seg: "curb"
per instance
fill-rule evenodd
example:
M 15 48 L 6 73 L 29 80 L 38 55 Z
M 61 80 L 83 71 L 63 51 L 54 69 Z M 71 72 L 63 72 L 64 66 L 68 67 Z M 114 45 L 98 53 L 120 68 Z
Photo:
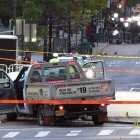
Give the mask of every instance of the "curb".
M 134 127 L 136 123 L 138 125 L 140 122 L 140 117 L 127 117 L 129 118 L 123 117 L 108 117 L 108 123 L 115 123 L 128 124 L 134 124 Z
M 97 53 L 98 54 L 104 54 L 105 50 L 109 47 L 109 42 L 107 45 L 100 49 Z

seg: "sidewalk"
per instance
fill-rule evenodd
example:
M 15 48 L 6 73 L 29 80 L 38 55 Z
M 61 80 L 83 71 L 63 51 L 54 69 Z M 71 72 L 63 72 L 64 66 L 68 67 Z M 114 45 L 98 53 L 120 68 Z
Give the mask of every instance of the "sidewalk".
M 115 44 L 108 44 L 107 46 L 103 47 L 99 50 L 99 53 L 110 55 L 118 55 L 133 56 L 140 56 L 140 44 L 120 44 L 122 45 L 118 44 L 119 45 Z
M 139 126 L 140 124 L 140 117 L 119 117 L 121 116 L 115 117 L 110 117 L 109 115 L 108 119 L 108 123 L 116 123 L 129 124 L 133 124 L 135 126 Z
M 98 43 L 98 45 L 95 41 L 95 47 L 92 48 L 92 54 L 98 54 L 103 53 L 104 49 L 108 47 L 109 45 L 109 43 Z

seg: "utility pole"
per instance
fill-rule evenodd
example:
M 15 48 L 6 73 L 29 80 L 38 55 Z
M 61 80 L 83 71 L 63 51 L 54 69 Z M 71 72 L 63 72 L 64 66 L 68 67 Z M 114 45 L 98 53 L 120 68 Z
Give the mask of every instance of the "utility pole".
M 52 57 L 52 53 L 51 55 L 52 49 L 52 15 L 50 15 L 49 18 L 49 43 L 47 56 L 47 60 L 49 63 L 49 61 Z
M 69 20 L 68 25 L 68 53 L 71 53 L 71 22 Z
M 14 31 L 15 31 L 14 35 L 16 32 L 16 12 L 17 4 L 17 0 L 13 0 L 13 26 L 12 26 Z
M 51 52 L 52 50 L 52 16 L 50 16 L 49 19 L 49 43 L 48 52 Z

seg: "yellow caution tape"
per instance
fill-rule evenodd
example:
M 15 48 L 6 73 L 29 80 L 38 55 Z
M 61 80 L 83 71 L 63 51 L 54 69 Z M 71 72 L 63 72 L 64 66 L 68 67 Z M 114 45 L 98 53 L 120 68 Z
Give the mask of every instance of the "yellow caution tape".
M 140 56 L 128 56 L 114 55 L 110 55 L 96 54 L 91 55 L 87 54 L 76 54 L 66 53 L 67 54 L 79 56 L 86 56 L 95 57 L 110 58 L 124 58 L 129 59 L 127 58 L 134 59 L 140 59 Z M 4 51 L 17 52 L 15 51 L 20 52 L 27 52 L 27 51 L 33 53 L 48 54 L 52 54 L 55 52 L 46 52 L 36 51 L 32 51 L 24 50 L 26 51 L 21 50 L 12 50 L 4 49 L 0 49 L 0 51 Z M 65 53 L 58 53 L 59 54 L 64 54 L 65 56 Z

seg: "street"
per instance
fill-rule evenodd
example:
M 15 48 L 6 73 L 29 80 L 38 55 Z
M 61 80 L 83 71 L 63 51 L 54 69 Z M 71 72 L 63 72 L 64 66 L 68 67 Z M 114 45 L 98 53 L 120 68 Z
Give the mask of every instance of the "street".
M 37 126 L 35 122 L 30 120 L 30 122 L 25 120 L 20 120 L 22 121 L 10 122 L 6 122 L 0 125 L 0 139 L 12 139 L 16 140 L 23 139 L 32 139 L 32 140 L 36 139 L 63 140 L 75 140 L 79 139 L 84 140 L 95 140 L 101 139 L 105 140 L 114 139 L 120 140 L 118 139 L 128 139 L 133 140 L 131 139 L 136 139 L 140 138 L 140 128 L 138 127 L 134 127 L 133 124 L 126 124 L 110 123 L 106 123 L 102 126 L 96 126 L 91 122 L 85 122 L 84 124 L 80 122 L 76 122 L 61 124 L 52 127 L 48 126 L 42 127 Z
M 140 59 L 139 57 L 140 53 L 140 49 L 138 44 L 134 45 L 134 44 L 127 45 L 129 44 L 124 44 L 122 45 L 111 45 L 107 47 L 104 49 L 104 53 L 106 53 L 109 55 L 114 55 L 115 51 L 116 52 L 118 53 L 115 55 L 116 58 L 105 58 L 106 64 L 107 62 L 108 68 L 109 76 L 115 80 L 116 96 L 116 100 L 122 100 L 133 101 L 140 100 Z M 139 117 L 140 115 L 140 111 L 137 109 L 140 108 L 140 105 L 136 105 L 122 104 L 120 105 L 109 105 L 108 108 L 108 115 L 111 116 L 119 117 L 120 116 L 125 117 L 126 112 L 128 112 L 129 115 L 135 117 Z M 118 56 L 122 56 L 120 55 L 128 57 L 127 58 L 121 57 L 123 58 L 117 58 L 117 55 Z M 133 57 L 131 56 L 136 56 L 139 58 L 129 58 L 129 57 Z

